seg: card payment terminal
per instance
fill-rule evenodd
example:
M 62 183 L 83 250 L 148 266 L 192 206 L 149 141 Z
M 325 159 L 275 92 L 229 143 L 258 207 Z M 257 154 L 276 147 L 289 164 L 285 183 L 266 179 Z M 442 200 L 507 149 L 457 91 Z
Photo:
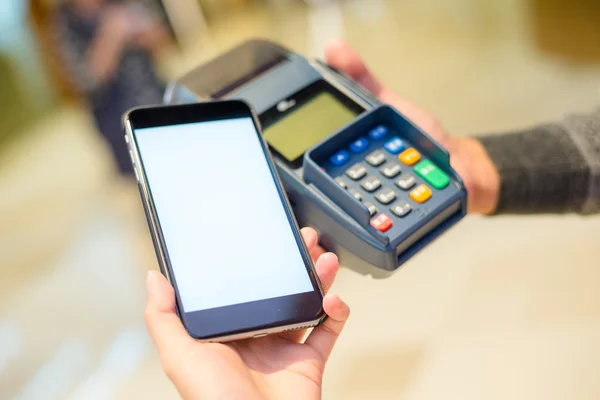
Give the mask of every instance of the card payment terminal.
M 322 247 L 339 255 L 342 265 L 377 278 L 388 276 L 421 249 L 461 219 L 466 213 L 466 191 L 460 178 L 450 167 L 448 153 L 396 110 L 380 103 L 374 96 L 360 85 L 319 60 L 309 60 L 277 44 L 263 40 L 251 40 L 240 45 L 190 72 L 170 84 L 165 94 L 165 103 L 180 103 L 229 99 L 242 99 L 249 103 L 257 114 L 295 214 L 301 226 L 313 226 L 318 233 Z

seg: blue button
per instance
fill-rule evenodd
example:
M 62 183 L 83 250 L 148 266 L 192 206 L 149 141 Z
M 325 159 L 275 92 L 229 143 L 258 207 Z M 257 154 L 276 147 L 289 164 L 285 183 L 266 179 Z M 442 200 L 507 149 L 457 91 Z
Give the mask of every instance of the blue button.
M 397 154 L 401 152 L 405 147 L 404 143 L 399 137 L 395 137 L 386 143 L 384 146 L 387 151 L 393 154 Z
M 368 141 L 366 138 L 362 137 L 360 138 L 359 138 L 354 142 L 350 144 L 350 150 L 354 153 L 359 153 L 365 150 L 368 146 Z
M 386 126 L 385 128 L 384 124 L 376 127 L 369 132 L 369 137 L 373 140 L 377 140 L 381 139 L 386 136 L 388 131 Z
M 340 151 L 333 155 L 330 159 L 331 163 L 336 166 L 340 166 L 346 163 L 349 159 L 349 153 L 345 150 L 340 150 Z

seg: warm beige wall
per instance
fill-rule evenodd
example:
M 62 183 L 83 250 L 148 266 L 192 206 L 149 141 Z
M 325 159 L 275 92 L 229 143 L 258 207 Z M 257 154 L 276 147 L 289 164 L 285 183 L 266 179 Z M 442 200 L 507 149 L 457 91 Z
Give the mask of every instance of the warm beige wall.
M 600 1 L 596 0 L 529 0 L 533 34 L 537 45 L 543 50 L 572 62 L 600 62 Z
M 239 8 L 257 2 L 256 0 L 197 0 L 208 17 L 220 15 L 225 13 L 233 8 Z
M 178 40 L 184 46 L 193 41 L 206 29 L 206 23 L 201 5 L 199 4 L 198 0 L 162 0 L 162 2 Z

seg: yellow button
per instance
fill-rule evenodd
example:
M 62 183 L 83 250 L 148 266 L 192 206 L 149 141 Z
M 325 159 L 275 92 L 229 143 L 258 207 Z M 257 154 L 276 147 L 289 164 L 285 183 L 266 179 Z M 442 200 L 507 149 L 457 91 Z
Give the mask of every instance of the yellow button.
M 405 164 L 410 166 L 413 165 L 420 160 L 421 156 L 419 152 L 414 148 L 410 148 L 405 151 L 399 155 L 399 160 Z
M 417 203 L 423 203 L 425 202 L 431 197 L 432 193 L 431 189 L 426 186 L 427 185 L 422 184 L 410 192 L 410 195 L 411 199 Z

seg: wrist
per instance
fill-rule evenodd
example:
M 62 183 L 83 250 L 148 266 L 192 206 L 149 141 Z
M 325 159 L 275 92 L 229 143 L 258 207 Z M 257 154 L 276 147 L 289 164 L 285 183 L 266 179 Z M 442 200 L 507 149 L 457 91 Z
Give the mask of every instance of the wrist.
M 452 138 L 448 149 L 451 155 L 451 165 L 462 178 L 468 193 L 468 213 L 489 215 L 494 213 L 497 206 L 500 190 L 500 177 L 497 169 L 480 141 L 472 138 Z

